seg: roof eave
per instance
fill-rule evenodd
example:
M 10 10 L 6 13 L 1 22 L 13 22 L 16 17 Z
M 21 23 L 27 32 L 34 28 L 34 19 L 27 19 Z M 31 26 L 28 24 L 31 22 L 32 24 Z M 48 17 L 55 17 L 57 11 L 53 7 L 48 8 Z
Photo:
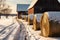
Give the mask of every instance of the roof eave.
M 33 0 L 28 8 L 28 11 L 30 9 L 36 4 L 38 0 Z

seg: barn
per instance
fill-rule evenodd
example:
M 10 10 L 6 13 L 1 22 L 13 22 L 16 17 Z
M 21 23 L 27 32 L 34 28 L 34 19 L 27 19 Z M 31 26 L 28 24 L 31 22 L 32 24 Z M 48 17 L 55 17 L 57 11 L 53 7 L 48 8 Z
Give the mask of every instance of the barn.
M 25 16 L 23 15 L 28 15 L 28 10 L 27 9 L 29 5 L 30 4 L 17 4 L 17 8 L 18 18 L 24 18 Z
M 56 11 L 55 10 L 57 11 L 60 10 L 60 6 L 59 8 L 60 4 L 58 1 L 59 0 L 32 0 L 30 5 L 28 9 L 28 13 L 30 14 L 35 13 L 40 13 L 46 11 L 51 11 L 49 10 L 54 11 L 52 10 Z
M 29 22 L 29 24 L 33 24 L 34 26 L 38 26 L 40 24 L 40 18 L 41 18 L 41 16 L 44 12 L 46 12 L 46 11 L 59 11 L 60 10 L 60 3 L 57 0 L 32 0 L 30 6 L 28 7 L 28 14 L 30 15 L 28 16 L 28 22 Z M 34 27 L 34 29 L 37 29 Z M 38 14 L 38 15 L 35 14 Z M 32 16 L 33 15 L 33 16 Z M 35 15 L 35 16 L 34 15 Z M 38 16 L 39 15 L 39 16 Z

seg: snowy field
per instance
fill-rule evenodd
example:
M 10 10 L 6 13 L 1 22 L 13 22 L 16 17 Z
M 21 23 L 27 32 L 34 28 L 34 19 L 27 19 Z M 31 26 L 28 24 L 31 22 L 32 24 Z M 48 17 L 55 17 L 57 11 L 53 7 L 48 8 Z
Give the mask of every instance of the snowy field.
M 20 34 L 20 29 L 18 28 L 20 28 L 20 24 L 16 21 L 14 17 L 10 17 L 6 19 L 6 17 L 2 16 L 0 20 L 0 40 L 15 40 L 15 39 L 18 35 L 19 34 Z M 16 40 L 17 40 L 17 39 L 16 38 Z M 18 33 L 18 32 L 19 32 L 19 33 Z
M 19 20 L 23 23 L 22 27 L 21 31 L 22 29 L 21 34 L 22 39 L 26 38 L 26 40 L 60 40 L 60 37 L 44 37 L 40 35 L 41 31 L 35 31 L 32 29 L 33 25 L 28 25 L 28 22 L 23 21 L 25 20 Z M 25 38 L 24 36 L 25 34 Z M 24 30 L 23 31 L 23 29 L 24 29 Z M 24 34 L 24 32 L 25 32 L 25 33 Z
M 18 20 L 17 22 L 13 16 L 13 18 L 11 17 L 7 18 L 9 19 L 4 18 L 3 20 L 3 16 L 1 20 L 0 18 L 0 40 L 60 40 L 60 37 L 44 37 L 40 35 L 41 31 L 35 31 L 32 29 L 33 25 L 29 25 L 27 24 L 29 23 L 24 21 L 26 20 L 18 19 L 22 22 L 18 23 Z

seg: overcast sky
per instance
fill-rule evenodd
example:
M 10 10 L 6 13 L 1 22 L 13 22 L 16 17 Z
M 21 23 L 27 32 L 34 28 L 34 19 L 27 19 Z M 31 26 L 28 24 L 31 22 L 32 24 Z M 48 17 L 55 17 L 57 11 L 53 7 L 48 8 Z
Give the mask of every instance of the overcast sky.
M 16 5 L 19 4 L 30 4 L 31 0 L 6 0 L 6 3 L 11 6 L 12 10 L 13 8 L 13 13 L 16 12 L 16 7 L 17 9 Z M 60 0 L 57 0 L 59 1 L 60 1 Z
M 17 9 L 16 5 L 19 4 L 30 4 L 31 0 L 6 0 L 6 4 L 10 5 L 10 6 L 13 11 L 11 12 L 15 13 L 16 11 L 16 7 Z

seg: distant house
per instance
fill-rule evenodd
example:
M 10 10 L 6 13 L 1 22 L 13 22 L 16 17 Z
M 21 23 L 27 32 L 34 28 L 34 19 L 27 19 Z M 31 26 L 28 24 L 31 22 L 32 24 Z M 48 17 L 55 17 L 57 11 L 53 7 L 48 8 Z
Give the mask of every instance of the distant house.
M 59 4 L 58 0 L 32 0 L 30 6 L 28 8 L 28 13 L 30 14 L 34 13 L 32 14 L 37 13 L 41 13 L 45 11 L 60 11 L 60 2 Z
M 30 4 L 17 4 L 17 6 L 18 18 L 21 18 L 21 15 L 28 15 L 28 10 L 27 9 L 29 5 Z

